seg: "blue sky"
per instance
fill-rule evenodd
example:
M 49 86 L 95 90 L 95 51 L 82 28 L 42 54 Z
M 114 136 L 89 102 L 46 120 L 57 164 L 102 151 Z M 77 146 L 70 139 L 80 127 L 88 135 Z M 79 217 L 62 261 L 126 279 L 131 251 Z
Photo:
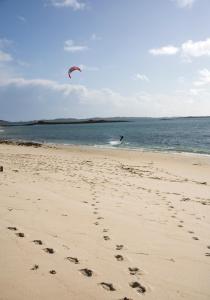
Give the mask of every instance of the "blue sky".
M 0 0 L 0 119 L 15 120 L 22 120 L 63 117 L 76 117 L 145 116 L 165 116 L 210 115 L 210 20 L 209 16 L 210 0 Z M 82 72 L 74 72 L 71 81 L 67 75 L 68 68 L 73 65 L 81 66 Z

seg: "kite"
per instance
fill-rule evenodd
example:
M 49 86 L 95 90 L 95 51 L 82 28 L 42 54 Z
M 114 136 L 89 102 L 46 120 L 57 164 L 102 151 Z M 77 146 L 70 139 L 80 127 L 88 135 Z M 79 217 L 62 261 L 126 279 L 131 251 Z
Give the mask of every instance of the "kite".
M 68 73 L 69 78 L 71 79 L 71 74 L 73 71 L 77 71 L 76 70 L 81 72 L 81 69 L 80 68 L 76 66 L 73 66 L 69 68 Z

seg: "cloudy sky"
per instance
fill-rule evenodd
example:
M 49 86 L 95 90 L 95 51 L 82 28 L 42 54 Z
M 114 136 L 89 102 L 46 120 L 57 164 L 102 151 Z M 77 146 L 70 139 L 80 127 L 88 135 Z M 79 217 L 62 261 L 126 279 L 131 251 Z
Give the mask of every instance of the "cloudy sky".
M 0 119 L 9 120 L 23 120 L 65 117 L 76 117 L 141 116 L 169 116 L 210 115 L 210 0 L 0 0 Z M 81 67 L 82 73 L 74 72 L 71 80 L 67 76 L 68 68 L 73 65 Z

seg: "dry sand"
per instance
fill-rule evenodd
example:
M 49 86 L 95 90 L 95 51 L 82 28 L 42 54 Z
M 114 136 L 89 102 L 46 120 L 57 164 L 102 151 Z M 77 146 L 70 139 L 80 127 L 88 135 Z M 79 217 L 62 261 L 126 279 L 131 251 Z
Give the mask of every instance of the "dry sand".
M 98 150 L 73 147 L 68 148 L 44 147 L 39 148 L 9 145 L 0 145 L 0 163 L 5 169 L 0 175 L 0 300 L 49 300 L 87 300 L 128 299 L 175 300 L 179 299 L 198 300 L 210 300 L 210 157 L 200 156 L 113 150 Z

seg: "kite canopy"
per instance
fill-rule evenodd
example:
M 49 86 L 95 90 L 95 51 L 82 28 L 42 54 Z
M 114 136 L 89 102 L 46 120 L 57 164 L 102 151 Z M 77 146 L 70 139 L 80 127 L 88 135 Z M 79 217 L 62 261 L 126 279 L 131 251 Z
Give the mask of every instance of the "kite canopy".
M 73 66 L 69 68 L 68 73 L 69 78 L 71 78 L 71 74 L 73 71 L 77 71 L 76 70 L 81 72 L 81 69 L 80 68 L 76 66 Z

